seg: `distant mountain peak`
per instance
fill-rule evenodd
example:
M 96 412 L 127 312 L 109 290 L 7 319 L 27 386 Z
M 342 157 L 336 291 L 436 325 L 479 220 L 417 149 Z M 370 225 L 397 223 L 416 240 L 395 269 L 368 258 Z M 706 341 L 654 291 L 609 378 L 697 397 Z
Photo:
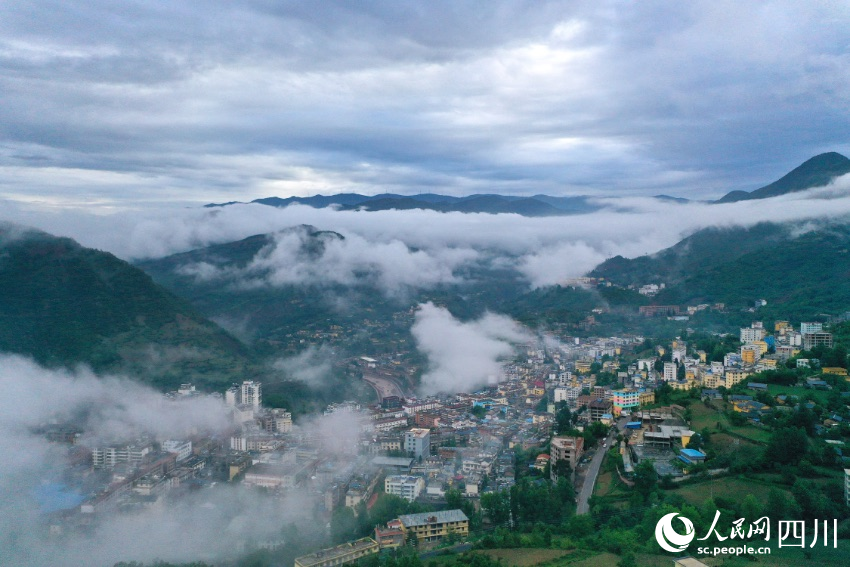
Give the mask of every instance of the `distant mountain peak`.
M 810 188 L 824 186 L 830 183 L 836 177 L 850 173 L 850 159 L 837 152 L 827 152 L 811 158 L 778 180 L 766 186 L 751 192 L 736 190 L 727 194 L 714 203 L 727 203 L 745 200 L 762 199 L 805 190 Z

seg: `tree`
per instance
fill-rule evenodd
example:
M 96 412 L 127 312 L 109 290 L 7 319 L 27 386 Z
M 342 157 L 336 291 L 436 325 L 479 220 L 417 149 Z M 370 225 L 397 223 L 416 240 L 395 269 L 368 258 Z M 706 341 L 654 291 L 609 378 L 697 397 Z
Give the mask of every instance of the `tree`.
M 557 434 L 564 434 L 571 430 L 572 426 L 572 416 L 566 402 L 559 402 L 559 407 L 556 413 L 556 430 Z
M 503 525 L 507 523 L 510 518 L 510 497 L 507 491 L 501 491 L 497 492 L 490 492 L 482 494 L 480 501 L 482 509 L 493 524 L 498 525 Z
M 650 493 L 654 492 L 657 486 L 658 476 L 652 461 L 645 459 L 638 464 L 634 469 L 634 487 L 637 492 L 645 501 Z
M 765 450 L 764 458 L 767 463 L 774 463 L 782 465 L 791 464 L 796 464 L 806 455 L 808 444 L 808 440 L 806 434 L 803 429 L 794 427 L 784 427 L 774 431 Z
M 740 515 L 750 522 L 762 517 L 763 510 L 761 504 L 752 494 L 748 494 L 743 500 L 741 504 Z
M 462 494 L 459 489 L 453 488 L 446 492 L 445 496 L 448 509 L 461 509 L 463 502 Z
M 825 353 L 822 362 L 822 366 L 827 367 L 836 367 L 847 368 L 848 353 L 847 348 L 840 344 L 831 350 Z
M 350 540 L 356 538 L 357 522 L 353 509 L 346 506 L 335 509 L 331 518 L 331 536 L 334 542 L 338 543 Z
M 665 405 L 670 403 L 671 397 L 673 393 L 673 388 L 666 382 L 665 382 L 656 389 L 656 401 L 661 404 Z
M 695 433 L 690 439 L 687 445 L 687 448 L 696 450 L 700 450 L 703 446 L 703 436 L 699 433 Z

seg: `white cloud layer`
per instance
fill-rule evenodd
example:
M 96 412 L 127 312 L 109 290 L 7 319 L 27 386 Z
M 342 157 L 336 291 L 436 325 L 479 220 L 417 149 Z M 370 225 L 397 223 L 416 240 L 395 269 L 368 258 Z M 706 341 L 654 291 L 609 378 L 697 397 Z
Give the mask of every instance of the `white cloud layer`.
M 363 212 L 292 206 L 282 209 L 259 205 L 237 205 L 214 209 L 164 209 L 154 212 L 124 212 L 104 215 L 67 211 L 60 213 L 12 205 L 0 211 L 0 219 L 35 226 L 57 235 L 74 237 L 84 245 L 109 251 L 125 259 L 159 257 L 211 244 L 238 240 L 257 233 L 271 233 L 302 224 L 339 232 L 345 240 L 329 239 L 323 255 L 311 259 L 298 253 L 304 241 L 303 232 L 284 232 L 245 269 L 235 273 L 213 266 L 193 266 L 199 277 L 239 277 L 243 285 L 350 283 L 360 276 L 389 294 L 458 281 L 462 268 L 488 262 L 517 267 L 533 286 L 546 286 L 582 275 L 602 261 L 617 254 L 629 257 L 655 253 L 697 230 L 711 226 L 750 226 L 763 221 L 801 223 L 815 220 L 840 221 L 850 215 L 850 174 L 825 187 L 768 199 L 715 205 L 698 202 L 681 203 L 639 197 L 599 199 L 602 209 L 583 215 L 533 218 L 510 214 L 479 214 L 441 213 L 423 210 Z
M 294 495 L 285 501 L 234 488 L 199 491 L 137 512 L 113 514 L 108 521 L 96 523 L 91 531 L 71 532 L 61 537 L 48 537 L 36 494 L 44 483 L 62 483 L 67 447 L 49 443 L 43 436 L 33 432 L 33 428 L 52 422 L 61 423 L 72 419 L 86 431 L 81 442 L 91 446 L 148 432 L 160 440 L 205 431 L 223 434 L 233 425 L 222 401 L 206 398 L 177 402 L 166 401 L 161 394 L 125 378 L 97 377 L 85 370 L 69 371 L 47 370 L 20 356 L 0 355 L 0 437 L 0 564 L 27 567 L 44 566 L 111 565 L 121 560 L 213 561 L 222 556 L 231 556 L 237 544 L 253 538 L 277 537 L 284 524 L 313 509 L 305 496 Z
M 346 233 L 343 238 L 325 235 L 311 236 L 305 228 L 299 228 L 275 234 L 273 243 L 264 247 L 245 268 L 220 267 L 207 262 L 188 264 L 180 267 L 180 272 L 201 281 L 219 281 L 243 288 L 274 287 L 289 285 L 312 285 L 317 286 L 370 284 L 390 295 L 402 294 L 409 289 L 428 288 L 440 283 L 453 283 L 459 281 L 453 273 L 456 268 L 477 258 L 478 254 L 470 248 L 436 247 L 426 250 L 413 250 L 400 240 L 371 241 L 355 233 Z
M 428 370 L 422 376 L 420 389 L 426 395 L 441 392 L 455 392 L 470 391 L 483 385 L 496 383 L 502 376 L 501 362 L 514 355 L 514 344 L 533 340 L 531 333 L 513 320 L 503 315 L 488 313 L 479 319 L 471 322 L 462 322 L 454 318 L 447 309 L 436 306 L 429 302 L 418 307 L 414 324 L 411 330 L 419 350 L 428 357 Z

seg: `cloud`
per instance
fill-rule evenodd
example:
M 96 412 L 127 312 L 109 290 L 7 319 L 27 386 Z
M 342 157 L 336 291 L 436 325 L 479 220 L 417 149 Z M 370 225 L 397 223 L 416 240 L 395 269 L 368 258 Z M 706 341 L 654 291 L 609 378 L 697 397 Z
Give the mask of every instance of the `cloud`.
M 67 447 L 50 443 L 34 430 L 43 424 L 72 422 L 84 429 L 82 443 L 90 446 L 149 433 L 161 440 L 205 431 L 224 435 L 233 424 L 221 400 L 198 398 L 177 402 L 167 400 L 159 393 L 122 377 L 97 377 L 84 369 L 73 371 L 47 370 L 19 356 L 0 355 L 0 386 L 6 394 L 0 400 L 0 528 L 0 551 L 4 564 L 26 566 L 110 565 L 123 560 L 211 561 L 232 556 L 238 543 L 250 540 L 279 537 L 281 528 L 288 522 L 297 520 L 313 509 L 311 495 L 291 494 L 285 499 L 270 498 L 239 487 L 226 487 L 192 492 L 177 498 L 161 498 L 157 505 L 132 513 L 110 513 L 107 521 L 95 521 L 90 530 L 71 530 L 62 537 L 49 537 L 37 494 L 48 483 L 64 483 Z
M 454 275 L 455 269 L 476 259 L 478 255 L 474 250 L 448 247 L 436 247 L 429 250 L 413 250 L 400 240 L 374 241 L 349 232 L 344 235 L 316 232 L 307 227 L 300 226 L 272 234 L 273 242 L 260 250 L 244 268 L 225 264 L 220 266 L 205 261 L 181 265 L 176 271 L 200 281 L 219 281 L 244 289 L 298 285 L 325 287 L 340 285 L 348 286 L 367 285 L 373 286 L 392 296 L 404 295 L 408 290 L 429 288 L 442 283 L 456 283 L 461 280 Z
M 259 233 L 273 234 L 275 240 L 242 269 L 210 262 L 185 265 L 183 269 L 197 278 L 250 287 L 297 284 L 324 286 L 369 283 L 389 296 L 404 296 L 407 291 L 429 289 L 444 283 L 464 282 L 477 268 L 491 266 L 518 270 L 532 286 L 552 285 L 584 274 L 602 260 L 617 255 L 632 257 L 653 253 L 670 246 L 697 230 L 712 226 L 751 226 L 760 222 L 843 222 L 850 214 L 850 174 L 824 187 L 762 200 L 713 205 L 702 202 L 681 203 L 641 197 L 597 198 L 600 210 L 582 215 L 534 218 L 511 214 L 464 214 L 417 210 L 364 212 L 293 206 L 281 209 L 256 204 L 236 205 L 213 209 L 169 209 L 94 215 L 90 213 L 67 211 L 56 213 L 13 206 L 0 213 L 0 217 L 22 224 L 30 224 L 48 232 L 77 239 L 84 245 L 105 250 L 127 259 L 159 257 L 213 244 L 234 241 Z M 318 249 L 306 230 L 291 228 L 305 224 L 340 233 L 344 238 L 325 238 Z
M 295 356 L 280 359 L 273 364 L 274 368 L 284 372 L 287 378 L 297 380 L 315 388 L 327 385 L 332 380 L 333 363 L 336 358 L 336 354 L 332 348 L 324 344 L 318 347 L 311 346 Z
M 411 331 L 417 343 L 417 348 L 428 357 L 428 370 L 422 375 L 421 390 L 424 394 L 469 391 L 486 384 L 492 384 L 502 377 L 501 362 L 513 355 L 515 343 L 533 341 L 533 334 L 506 316 L 490 313 L 475 321 L 462 322 L 454 318 L 448 310 L 430 303 L 419 305 Z
M 733 188 L 751 189 L 822 150 L 847 151 L 847 49 L 850 14 L 837 5 L 778 1 L 762 3 L 709 2 L 663 5 L 636 3 L 614 8 L 597 2 L 502 1 L 484 13 L 476 3 L 430 2 L 426 8 L 385 1 L 359 5 L 328 1 L 318 13 L 297 2 L 187 2 L 178 6 L 140 5 L 124 16 L 100 0 L 73 7 L 45 1 L 6 4 L 0 10 L 0 88 L 5 96 L 0 112 L 0 196 L 61 207 L 109 207 L 344 191 L 409 193 L 436 190 L 459 195 L 474 192 L 632 194 L 676 192 L 690 196 L 719 195 Z

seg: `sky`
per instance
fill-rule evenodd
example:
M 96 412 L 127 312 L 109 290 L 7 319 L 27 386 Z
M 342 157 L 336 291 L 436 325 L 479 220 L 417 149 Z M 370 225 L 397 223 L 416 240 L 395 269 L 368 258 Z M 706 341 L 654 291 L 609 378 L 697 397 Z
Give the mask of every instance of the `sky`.
M 471 194 L 475 193 L 638 196 L 663 193 L 692 198 L 714 198 L 734 189 L 751 190 L 774 180 L 812 156 L 829 150 L 850 154 L 850 5 L 844 2 L 493 2 L 305 1 L 68 2 L 36 0 L 0 4 L 0 207 L 14 202 L 42 208 L 116 210 L 334 192 Z

